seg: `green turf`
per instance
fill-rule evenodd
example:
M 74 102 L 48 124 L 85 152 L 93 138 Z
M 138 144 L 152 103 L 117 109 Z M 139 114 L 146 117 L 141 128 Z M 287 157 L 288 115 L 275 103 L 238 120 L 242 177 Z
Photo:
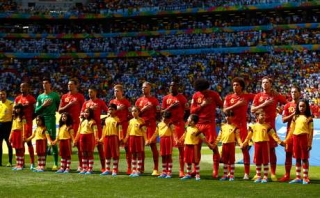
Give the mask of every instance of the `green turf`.
M 172 179 L 161 179 L 151 176 L 152 166 L 152 161 L 149 147 L 147 148 L 146 171 L 140 178 L 131 178 L 125 174 L 126 166 L 124 160 L 120 160 L 120 174 L 116 177 L 99 175 L 100 164 L 97 155 L 95 157 L 95 171 L 93 175 L 80 175 L 75 172 L 77 166 L 76 155 L 73 155 L 72 168 L 74 171 L 69 174 L 57 174 L 49 170 L 52 166 L 52 156 L 48 156 L 47 170 L 43 173 L 34 173 L 27 168 L 19 172 L 12 171 L 10 167 L 0 167 L 0 198 L 10 197 L 91 197 L 95 198 L 100 197 L 256 197 L 319 197 L 320 189 L 320 167 L 310 167 L 310 174 L 311 184 L 307 185 L 282 183 L 278 182 L 270 182 L 266 184 L 256 184 L 251 181 L 242 181 L 243 165 L 236 165 L 235 175 L 237 179 L 233 182 L 221 182 L 217 180 L 213 180 L 211 176 L 212 170 L 210 150 L 204 148 L 201 165 L 201 181 L 190 180 L 186 181 L 181 181 L 178 177 L 178 166 L 177 151 L 174 151 L 174 174 Z M 279 177 L 283 174 L 284 167 L 279 165 L 277 173 Z M 3 155 L 3 164 L 5 165 L 7 161 L 7 155 Z M 254 175 L 254 165 L 251 168 L 251 175 Z M 29 156 L 26 156 L 26 161 L 29 162 Z M 124 157 L 123 149 L 120 157 Z M 220 176 L 222 171 L 220 165 Z M 291 176 L 294 177 L 294 171 Z

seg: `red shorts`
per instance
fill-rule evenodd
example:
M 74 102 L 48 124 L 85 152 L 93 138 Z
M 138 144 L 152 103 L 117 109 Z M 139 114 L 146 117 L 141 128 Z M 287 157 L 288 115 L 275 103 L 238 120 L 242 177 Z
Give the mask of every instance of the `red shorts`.
M 163 136 L 165 137 L 160 137 L 160 154 L 161 156 L 168 155 L 172 155 L 173 141 L 173 140 L 171 136 Z
M 24 146 L 22 136 L 22 131 L 20 130 L 15 130 L 11 132 L 11 146 L 16 149 L 20 149 L 24 148 Z M 28 135 L 27 137 L 29 137 Z
M 180 122 L 176 122 L 174 123 L 175 129 L 176 134 L 178 139 L 180 139 L 183 134 L 184 134 L 185 130 L 185 122 L 181 121 Z M 175 147 L 184 147 L 184 145 L 182 144 L 176 145 L 178 144 L 174 144 Z
M 199 145 L 185 145 L 184 150 L 184 162 L 188 164 L 192 164 L 193 163 L 198 164 L 200 162 L 201 152 L 199 148 L 198 149 Z
M 144 152 L 144 140 L 143 136 L 129 136 L 129 151 L 132 153 L 140 153 Z
M 222 146 L 222 153 L 221 158 L 223 162 L 223 163 L 228 164 L 234 164 L 235 162 L 235 142 L 231 142 L 233 143 L 223 143 Z
M 88 134 L 80 134 L 79 145 L 80 143 L 80 151 L 83 152 L 92 152 L 94 151 L 95 143 L 94 134 L 92 133 Z
M 198 124 L 196 125 L 199 130 L 204 134 L 206 139 L 208 142 L 213 143 L 215 140 L 217 136 L 216 131 L 215 124 L 213 123 L 207 123 L 205 124 Z
M 36 140 L 36 152 L 38 156 L 45 156 L 46 154 L 47 145 L 47 141 L 45 140 Z
M 63 158 L 70 157 L 72 152 L 71 143 L 70 139 L 62 139 L 64 140 L 60 140 L 59 143 L 59 155 Z
M 309 159 L 308 142 L 308 134 L 302 134 L 300 135 L 293 135 L 293 157 L 297 159 L 300 159 L 305 160 Z
M 267 141 L 263 141 L 265 142 L 255 142 L 254 145 L 254 161 L 256 165 L 267 164 L 269 163 L 269 152 L 270 148 L 269 147 L 269 142 Z
M 113 135 L 111 136 L 105 136 L 104 139 L 104 151 L 106 159 L 111 159 L 109 158 L 118 159 L 120 154 L 119 147 L 119 137 L 117 135 Z
M 146 131 L 147 139 L 150 139 L 152 137 L 156 130 L 156 121 L 146 121 L 147 133 Z M 157 141 L 157 139 L 155 139 L 155 140 L 150 143 L 156 143 Z

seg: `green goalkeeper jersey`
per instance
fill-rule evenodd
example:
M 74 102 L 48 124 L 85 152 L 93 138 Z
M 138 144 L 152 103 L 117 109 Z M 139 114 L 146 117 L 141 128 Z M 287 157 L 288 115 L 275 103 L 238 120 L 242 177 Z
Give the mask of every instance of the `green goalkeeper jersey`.
M 57 93 L 52 91 L 48 94 L 44 94 L 44 93 L 39 95 L 37 99 L 36 107 L 35 112 L 37 115 L 41 115 L 45 117 L 50 116 L 55 116 L 55 114 L 59 106 L 60 101 L 60 97 L 59 96 Z M 42 104 L 47 100 L 51 100 L 52 102 L 49 106 L 43 107 L 42 108 Z

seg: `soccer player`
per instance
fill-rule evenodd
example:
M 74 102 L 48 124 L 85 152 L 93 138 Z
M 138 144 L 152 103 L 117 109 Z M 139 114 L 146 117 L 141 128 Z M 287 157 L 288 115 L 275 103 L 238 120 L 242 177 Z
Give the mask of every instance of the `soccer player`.
M 50 136 L 52 140 L 56 139 L 56 119 L 55 115 L 60 103 L 60 99 L 59 94 L 51 90 L 51 80 L 48 78 L 44 78 L 42 81 L 43 88 L 44 92 L 37 97 L 36 107 L 35 109 L 35 113 L 44 117 L 45 121 L 45 125 Z M 54 158 L 54 164 L 52 168 L 55 172 L 58 168 L 58 149 L 57 145 L 52 145 L 52 154 Z
M 58 112 L 61 114 L 65 112 L 69 114 L 72 117 L 73 125 L 72 125 L 74 133 L 74 139 L 80 123 L 80 115 L 82 106 L 85 100 L 83 94 L 79 93 L 77 88 L 78 86 L 78 81 L 74 79 L 70 79 L 68 82 L 68 88 L 69 92 L 63 95 L 62 95 Z M 78 153 L 79 167 L 78 169 L 80 172 L 82 159 L 81 158 L 81 153 L 79 149 L 79 144 L 77 145 Z
M 147 139 L 150 139 L 155 132 L 156 128 L 156 119 L 157 115 L 160 111 L 160 106 L 159 102 L 155 97 L 151 96 L 151 83 L 145 81 L 142 85 L 142 90 L 143 96 L 137 99 L 136 103 L 135 101 L 135 106 L 137 106 L 140 110 L 140 116 L 145 122 L 145 124 L 147 128 Z M 152 151 L 154 164 L 152 175 L 157 176 L 159 175 L 158 168 L 159 158 L 159 154 L 156 143 L 156 138 L 154 141 L 150 143 L 150 147 Z M 143 154 L 142 171 L 143 173 L 144 169 L 144 152 Z
M 217 136 L 216 129 L 216 120 L 215 122 L 216 114 L 216 107 L 223 107 L 223 102 L 221 98 L 218 93 L 212 90 L 209 90 L 210 85 L 208 81 L 204 79 L 199 79 L 195 81 L 194 86 L 196 93 L 193 94 L 191 104 L 190 113 L 198 115 L 199 119 L 197 126 L 200 131 L 204 133 L 207 142 L 212 143 L 214 142 Z M 213 177 L 218 179 L 218 175 L 220 156 L 217 146 L 213 150 Z M 201 149 L 201 146 L 198 147 Z M 202 143 L 200 140 L 200 144 Z
M 297 104 L 299 101 L 301 95 L 301 91 L 299 87 L 295 86 L 293 86 L 292 85 L 290 94 L 291 92 L 292 101 L 287 103 L 284 107 L 282 115 L 282 119 L 283 123 L 287 123 L 287 133 L 286 135 L 288 136 L 290 129 L 291 122 L 295 114 L 295 111 Z M 285 175 L 278 181 L 285 182 L 290 180 L 290 173 L 292 165 L 293 149 L 293 145 L 292 138 L 287 141 L 285 149 L 286 154 L 285 159 Z
M 120 119 L 120 123 L 122 127 L 123 131 L 123 135 L 125 138 L 127 130 L 129 119 L 131 115 L 129 110 L 131 106 L 131 103 L 127 100 L 123 94 L 123 86 L 118 84 L 114 86 L 114 94 L 115 98 L 110 101 L 109 104 L 115 104 L 117 107 L 115 114 Z M 131 174 L 132 170 L 131 169 L 131 154 L 129 153 L 128 144 L 125 144 L 124 146 L 126 154 L 127 170 L 127 174 Z
M 277 107 L 278 103 L 282 104 L 286 104 L 287 103 L 286 98 L 285 96 L 281 95 L 272 89 L 272 80 L 270 77 L 266 76 L 262 78 L 262 92 L 256 94 L 254 98 L 253 103 L 251 107 L 251 111 L 254 113 L 260 109 L 262 109 L 265 113 L 265 122 L 268 123 L 276 132 L 275 126 L 275 122 L 277 114 Z M 270 152 L 270 158 L 271 176 L 271 180 L 273 181 L 277 181 L 276 172 L 276 165 L 277 159 L 276 155 L 275 148 L 277 145 L 273 138 L 270 138 L 269 144 Z
M 178 92 L 178 84 L 175 82 L 171 82 L 170 85 L 169 90 L 170 94 L 167 95 L 163 98 L 162 103 L 162 112 L 170 112 L 171 114 L 171 122 L 174 126 L 176 135 L 177 135 L 178 140 L 184 133 L 185 126 L 184 117 L 185 111 L 189 110 L 190 107 L 186 98 L 183 94 L 179 93 Z M 178 143 L 174 145 L 178 148 L 179 152 L 179 161 L 180 167 L 179 176 L 180 178 L 184 177 L 184 146 L 182 143 Z
M 95 121 L 97 126 L 98 132 L 98 137 L 95 138 L 100 139 L 102 135 L 102 126 L 101 115 L 102 111 L 107 112 L 108 112 L 108 108 L 105 102 L 97 97 L 97 89 L 93 87 L 90 87 L 88 90 L 89 97 L 90 99 L 84 102 L 83 106 L 82 107 L 81 112 L 84 113 L 85 109 L 88 108 L 92 110 L 93 110 L 93 118 Z M 101 172 L 104 172 L 105 170 L 105 157 L 103 149 L 103 144 L 98 142 L 96 142 L 100 160 L 101 166 Z
M 245 138 L 246 138 L 248 133 L 247 130 L 247 113 L 249 102 L 253 100 L 254 96 L 254 94 L 244 92 L 245 88 L 245 83 L 243 79 L 238 77 L 237 77 L 232 80 L 233 92 L 235 93 L 228 94 L 225 99 L 224 101 L 224 105 L 223 110 L 226 114 L 227 111 L 232 111 L 234 115 L 232 123 L 237 126 L 237 127 L 240 131 L 240 137 L 243 142 Z M 240 149 L 242 150 L 244 167 L 244 175 L 243 179 L 247 180 L 249 179 L 250 167 L 250 162 L 249 147 L 247 146 Z
M 30 94 L 29 93 L 29 84 L 24 82 L 20 84 L 20 90 L 21 94 L 16 97 L 14 101 L 15 106 L 16 105 L 21 104 L 23 107 L 24 115 L 26 120 L 25 131 L 25 137 L 28 137 L 32 135 L 32 131 L 33 119 L 35 109 L 36 99 Z M 30 156 L 30 169 L 36 168 L 34 166 L 34 150 L 33 145 L 31 141 L 27 141 L 29 142 L 26 142 L 28 147 L 28 151 Z

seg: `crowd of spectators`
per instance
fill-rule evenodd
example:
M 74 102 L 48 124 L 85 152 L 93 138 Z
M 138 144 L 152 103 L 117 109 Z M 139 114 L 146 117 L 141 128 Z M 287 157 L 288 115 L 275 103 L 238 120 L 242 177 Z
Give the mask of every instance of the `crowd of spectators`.
M 309 0 L 125 0 L 90 0 L 88 4 L 82 5 L 83 4 L 78 5 L 68 6 L 64 3 L 53 5 L 50 3 L 38 6 L 29 6 L 27 9 L 17 5 L 16 1 L 12 0 L 0 0 L 0 11 L 7 11 L 14 12 L 16 11 L 25 13 L 42 14 L 48 14 L 52 13 L 66 14 L 67 11 L 69 14 L 73 14 L 92 13 L 96 14 L 105 13 L 127 13 L 143 11 L 153 11 L 155 10 L 162 11 L 183 10 L 191 8 L 206 8 L 210 7 L 231 6 L 235 6 L 252 5 L 296 2 L 298 3 L 311 1 Z
M 291 45 L 312 44 L 320 44 L 320 29 L 290 29 L 286 30 L 256 31 L 227 32 L 223 32 L 191 34 L 166 35 L 154 36 L 126 37 L 87 38 L 83 39 L 50 39 L 46 38 L 36 39 L 10 39 L 0 38 L 0 51 L 8 52 L 35 53 L 41 52 L 46 53 L 89 52 L 112 52 L 119 53 L 125 51 L 165 50 L 186 49 L 216 48 L 227 47 L 242 47 L 265 46 Z

